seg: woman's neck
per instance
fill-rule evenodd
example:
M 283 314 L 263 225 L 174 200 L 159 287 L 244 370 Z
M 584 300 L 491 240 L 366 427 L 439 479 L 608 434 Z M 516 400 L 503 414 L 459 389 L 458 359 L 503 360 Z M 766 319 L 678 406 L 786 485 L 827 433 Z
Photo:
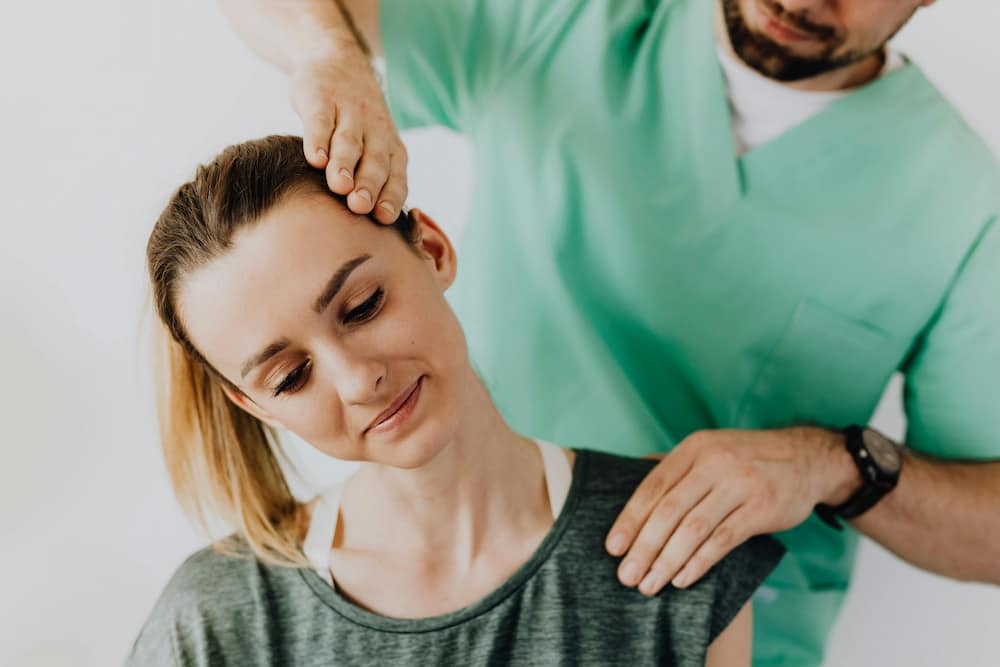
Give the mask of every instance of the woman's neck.
M 415 469 L 402 469 L 376 464 L 364 464 L 347 485 L 342 505 L 343 523 L 334 547 L 378 553 L 390 551 L 433 561 L 454 574 L 470 570 L 480 555 L 493 551 L 498 545 L 546 530 L 552 521 L 545 484 L 543 464 L 535 443 L 514 433 L 498 413 L 481 381 L 471 372 L 459 430 L 430 462 Z

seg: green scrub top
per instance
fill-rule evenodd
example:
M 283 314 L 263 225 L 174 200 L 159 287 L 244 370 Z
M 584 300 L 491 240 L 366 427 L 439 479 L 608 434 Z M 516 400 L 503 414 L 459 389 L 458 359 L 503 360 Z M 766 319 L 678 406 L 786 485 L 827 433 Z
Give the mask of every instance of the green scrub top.
M 712 0 L 546 0 L 510 2 L 491 0 L 381 0 L 381 22 L 390 106 L 401 128 L 438 124 L 464 132 L 474 144 L 477 174 L 473 208 L 460 244 L 460 268 L 450 297 L 465 329 L 474 363 L 511 426 L 524 434 L 572 446 L 632 455 L 664 452 L 696 429 L 778 427 L 806 422 L 839 427 L 868 421 L 893 371 L 904 372 L 908 446 L 947 458 L 1000 458 L 1000 228 L 1000 168 L 995 158 L 913 63 L 876 80 L 765 145 L 735 156 L 724 78 L 717 60 Z M 833 530 L 814 517 L 779 536 L 790 552 L 755 597 L 754 665 L 817 666 L 826 640 L 847 590 L 858 534 Z

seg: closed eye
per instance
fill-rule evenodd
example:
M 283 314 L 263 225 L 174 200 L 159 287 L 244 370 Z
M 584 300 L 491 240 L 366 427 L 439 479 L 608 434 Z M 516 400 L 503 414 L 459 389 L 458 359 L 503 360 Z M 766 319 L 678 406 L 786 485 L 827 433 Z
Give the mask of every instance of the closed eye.
M 383 288 L 378 288 L 362 303 L 348 312 L 343 319 L 345 324 L 355 324 L 364 322 L 371 319 L 377 312 L 383 302 L 384 292 Z
M 290 372 L 272 393 L 273 397 L 277 397 L 283 393 L 293 393 L 301 388 L 307 377 L 307 372 L 311 365 L 311 360 L 306 360 L 301 364 Z

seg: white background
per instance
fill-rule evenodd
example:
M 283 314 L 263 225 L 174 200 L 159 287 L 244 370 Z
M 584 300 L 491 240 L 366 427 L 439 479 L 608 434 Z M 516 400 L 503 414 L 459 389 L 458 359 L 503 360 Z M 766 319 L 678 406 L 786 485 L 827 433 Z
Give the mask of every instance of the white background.
M 169 489 L 158 450 L 142 320 L 146 285 L 142 260 L 146 235 L 171 190 L 226 144 L 274 132 L 298 132 L 300 126 L 286 105 L 284 76 L 252 57 L 230 31 L 212 2 L 176 0 L 171 2 L 5 3 L 0 31 L 0 365 L 0 657 L 0 665 L 119 665 L 162 585 L 183 557 L 202 543 L 179 512 Z M 947 581 L 909 568 L 875 546 L 864 545 L 853 590 L 832 642 L 828 665 L 995 666 L 1000 664 L 1000 589 Z M 1000 4 L 992 0 L 942 0 L 904 31 L 897 43 L 920 62 L 997 151 L 1000 147 L 1000 48 L 996 41 Z M 455 136 L 431 129 L 406 135 L 412 153 L 410 202 L 431 211 L 457 237 L 468 207 L 472 170 L 468 145 Z M 898 436 L 902 429 L 897 393 L 889 392 L 878 420 Z M 312 480 L 328 479 L 337 466 L 305 456 Z

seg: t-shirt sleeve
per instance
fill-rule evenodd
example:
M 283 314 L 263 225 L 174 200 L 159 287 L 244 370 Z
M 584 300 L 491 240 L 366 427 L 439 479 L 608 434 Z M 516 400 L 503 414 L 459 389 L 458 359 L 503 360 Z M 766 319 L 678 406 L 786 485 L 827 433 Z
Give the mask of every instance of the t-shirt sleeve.
M 728 554 L 706 575 L 706 579 L 712 584 L 714 596 L 710 618 L 708 643 L 711 644 L 733 620 L 776 566 L 785 552 L 785 547 L 777 540 L 771 536 L 761 535 L 752 538 Z
M 545 0 L 522 2 L 487 0 L 380 0 L 380 28 L 385 64 L 388 102 L 396 122 L 401 129 L 436 124 L 459 130 L 466 129 L 473 114 L 485 108 L 498 83 L 530 55 L 567 25 L 567 18 L 582 4 L 577 0 Z
M 943 458 L 962 459 L 1000 459 L 1000 223 L 995 218 L 983 231 L 958 272 L 944 301 L 904 367 L 904 407 L 908 422 L 906 444 L 915 450 Z
M 260 655 L 267 638 L 254 632 L 268 590 L 259 576 L 261 566 L 248 558 L 239 558 L 218 553 L 208 547 L 188 557 L 172 576 L 160 595 L 134 643 L 125 664 L 129 667 L 148 667 L 170 665 L 177 667 L 206 667 L 233 663 L 225 661 L 236 647 L 244 654 Z
M 166 624 L 147 623 L 143 628 L 135 641 L 125 662 L 125 667 L 158 667 L 163 666 L 180 667 L 181 663 L 177 658 L 177 637 Z

